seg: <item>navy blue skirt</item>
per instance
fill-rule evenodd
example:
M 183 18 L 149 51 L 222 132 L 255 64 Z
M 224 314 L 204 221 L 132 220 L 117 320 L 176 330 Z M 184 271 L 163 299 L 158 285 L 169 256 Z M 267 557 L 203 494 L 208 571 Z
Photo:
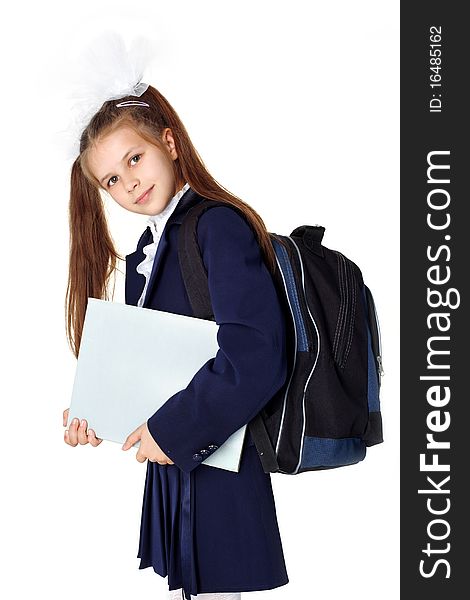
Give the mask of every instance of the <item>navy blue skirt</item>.
M 151 567 L 162 577 L 168 576 L 169 590 L 182 588 L 187 598 L 202 593 L 257 591 L 271 589 L 287 584 L 288 579 L 278 525 L 270 475 L 264 472 L 251 436 L 247 431 L 238 473 L 201 464 L 188 474 L 174 465 L 162 465 L 148 461 L 142 509 L 139 548 L 137 557 L 141 559 L 139 569 Z

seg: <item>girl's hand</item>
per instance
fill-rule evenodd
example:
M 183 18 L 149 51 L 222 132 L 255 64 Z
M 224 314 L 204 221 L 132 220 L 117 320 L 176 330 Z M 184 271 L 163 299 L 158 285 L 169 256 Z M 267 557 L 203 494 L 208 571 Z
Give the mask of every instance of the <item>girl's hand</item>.
M 102 441 L 102 439 L 96 437 L 94 432 L 91 428 L 87 430 L 87 423 L 84 419 L 80 424 L 78 419 L 74 418 L 71 423 L 68 430 L 65 430 L 64 435 L 64 440 L 68 445 L 75 446 L 78 444 L 84 445 L 88 443 L 95 447 L 99 445 Z M 69 413 L 69 407 L 63 411 L 63 426 L 66 427 Z
M 153 462 L 157 462 L 162 465 L 167 464 L 175 464 L 163 452 L 151 435 L 145 422 L 130 434 L 126 439 L 122 447 L 123 450 L 127 450 L 133 446 L 136 442 L 140 440 L 140 445 L 136 454 L 136 459 L 142 463 L 147 459 Z

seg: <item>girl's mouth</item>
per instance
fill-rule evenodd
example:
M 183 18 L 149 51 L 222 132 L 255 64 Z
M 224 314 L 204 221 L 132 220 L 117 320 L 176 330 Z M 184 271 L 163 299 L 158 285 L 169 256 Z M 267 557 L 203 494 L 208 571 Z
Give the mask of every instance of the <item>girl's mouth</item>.
M 136 201 L 137 204 L 141 204 L 145 202 L 148 199 L 151 192 L 154 186 L 153 186 L 148 190 L 140 197 Z

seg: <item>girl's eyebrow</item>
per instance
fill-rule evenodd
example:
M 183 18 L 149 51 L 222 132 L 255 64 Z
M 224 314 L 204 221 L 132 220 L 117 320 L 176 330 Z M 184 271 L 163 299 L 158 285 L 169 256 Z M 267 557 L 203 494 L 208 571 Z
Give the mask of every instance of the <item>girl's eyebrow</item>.
M 122 157 L 121 162 L 123 162 L 127 157 L 130 153 L 137 149 L 137 147 L 132 147 L 132 148 L 128 150 L 124 156 Z M 104 179 L 110 177 L 111 173 L 108 173 L 100 179 L 100 183 L 102 183 Z

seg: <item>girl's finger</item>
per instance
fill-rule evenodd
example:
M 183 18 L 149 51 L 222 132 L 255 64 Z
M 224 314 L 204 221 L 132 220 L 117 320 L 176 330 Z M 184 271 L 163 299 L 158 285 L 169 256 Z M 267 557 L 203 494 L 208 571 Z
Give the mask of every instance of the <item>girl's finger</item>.
M 74 418 L 70 424 L 68 431 L 68 436 L 70 445 L 75 446 L 78 444 L 78 437 L 77 433 L 78 423 L 78 419 Z
M 68 408 L 63 411 L 63 426 L 66 427 L 68 418 L 69 410 L 69 408 Z
M 82 419 L 78 428 L 78 442 L 82 445 L 84 445 L 88 443 L 87 430 L 87 423 L 85 419 Z
M 136 460 L 141 463 L 145 462 L 147 459 L 147 458 L 141 451 L 141 449 L 140 446 L 136 454 Z
M 127 450 L 132 447 L 135 443 L 141 439 L 141 434 L 140 427 L 139 427 L 130 434 L 125 441 L 122 447 L 123 450 Z
M 102 439 L 101 438 L 97 438 L 94 431 L 92 429 L 88 429 L 88 438 L 91 445 L 95 447 L 99 445 L 102 441 Z

